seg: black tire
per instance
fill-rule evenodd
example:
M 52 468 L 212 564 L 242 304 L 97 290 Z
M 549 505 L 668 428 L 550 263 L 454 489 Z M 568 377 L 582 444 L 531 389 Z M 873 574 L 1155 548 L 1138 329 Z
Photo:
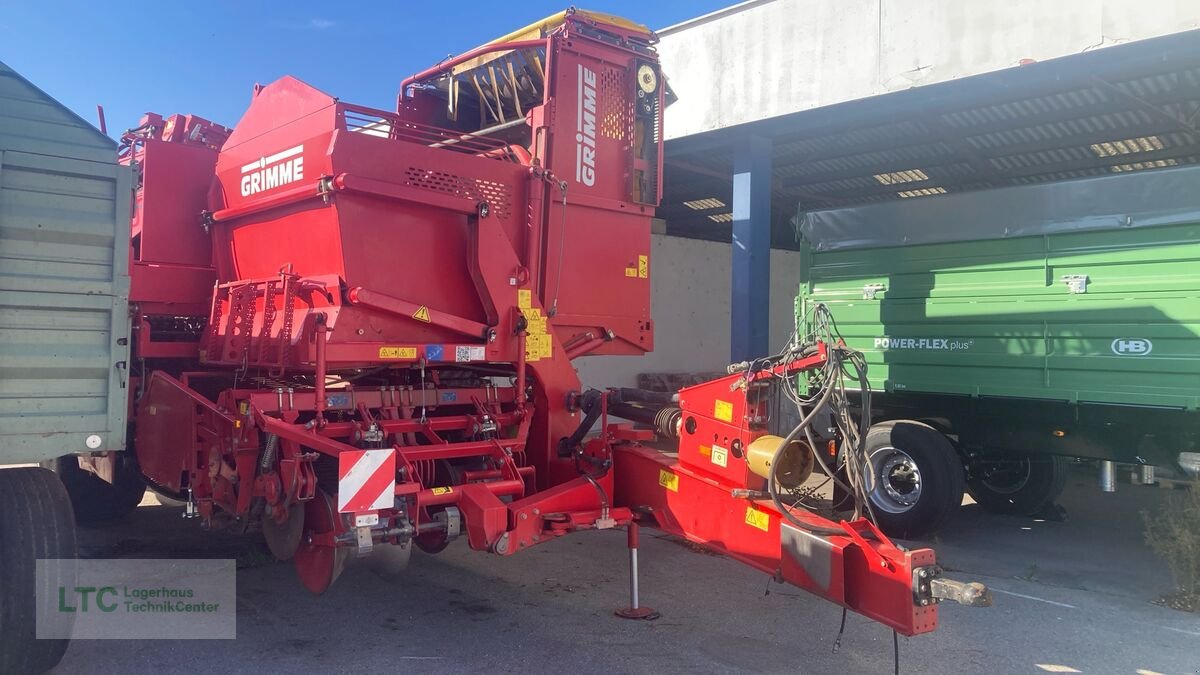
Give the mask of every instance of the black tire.
M 926 424 L 907 420 L 892 420 L 871 426 L 863 445 L 871 472 L 868 495 L 876 523 L 887 535 L 903 538 L 919 537 L 936 531 L 961 504 L 965 486 L 964 474 L 958 454 L 949 440 L 940 432 Z
M 982 457 L 970 463 L 970 476 L 967 482 L 967 489 L 972 498 L 985 510 L 1000 514 L 1030 516 L 1044 512 L 1061 495 L 1066 483 L 1069 464 L 1066 457 L 1048 455 L 1003 455 Z
M 104 522 L 123 518 L 137 508 L 146 491 L 146 485 L 134 463 L 127 457 L 119 456 L 113 484 L 80 467 L 75 456 L 69 455 L 42 463 L 42 467 L 53 470 L 66 488 L 74 511 L 76 522 L 82 524 Z
M 0 469 L 0 606 L 0 673 L 20 675 L 44 673 L 60 662 L 68 646 L 68 639 L 36 639 L 36 597 L 54 597 L 59 586 L 73 587 L 73 568 L 60 569 L 61 577 L 44 579 L 42 588 L 36 586 L 36 563 L 38 559 L 74 559 L 76 555 L 75 523 L 68 495 L 63 485 L 52 472 L 39 468 Z

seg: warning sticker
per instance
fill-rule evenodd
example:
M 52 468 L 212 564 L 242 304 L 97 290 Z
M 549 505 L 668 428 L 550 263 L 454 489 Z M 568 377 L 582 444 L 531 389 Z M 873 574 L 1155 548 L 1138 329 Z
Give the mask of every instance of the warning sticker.
M 624 269 L 625 277 L 632 278 L 636 278 L 638 274 L 637 268 L 633 267 L 628 267 Z
M 637 276 L 644 279 L 648 278 L 648 255 L 639 255 L 638 260 Z
M 745 517 L 745 523 L 765 532 L 769 530 L 770 521 L 770 517 L 768 513 L 759 510 L 752 506 L 748 506 Z
M 732 403 L 718 399 L 714 402 L 714 417 L 721 421 L 728 422 L 732 422 L 733 412 L 733 408 Z
M 432 495 L 442 495 L 449 494 L 453 493 L 453 488 L 448 486 L 446 487 L 435 487 L 431 488 Z
M 413 319 L 427 323 L 431 323 L 430 313 L 428 307 L 424 306 L 420 306 L 412 316 Z
M 711 449 L 711 460 L 713 464 L 722 467 L 727 467 L 728 457 L 728 449 L 715 445 L 713 445 Z
M 712 451 L 712 447 L 702 445 L 698 447 L 699 454 L 707 457 L 711 455 Z
M 547 321 L 538 308 L 526 308 L 521 310 L 526 320 L 527 326 L 526 330 L 528 334 L 533 335 L 547 333 Z
M 518 307 L 521 309 L 527 309 L 532 307 L 532 295 L 530 289 L 518 289 L 517 293 L 518 295 Z
M 438 344 L 430 344 L 425 346 L 425 355 L 427 360 L 432 361 L 440 361 L 444 359 L 444 345 Z
M 659 485 L 671 491 L 675 492 L 679 492 L 679 480 L 678 476 L 668 471 L 660 469 L 659 481 Z
M 552 335 L 548 334 L 540 335 L 528 335 L 526 338 L 526 361 L 535 361 L 552 356 Z
M 379 348 L 378 354 L 378 358 L 383 359 L 417 359 L 417 347 L 384 346 Z
M 485 360 L 486 356 L 484 346 L 470 346 L 470 361 L 480 361 Z

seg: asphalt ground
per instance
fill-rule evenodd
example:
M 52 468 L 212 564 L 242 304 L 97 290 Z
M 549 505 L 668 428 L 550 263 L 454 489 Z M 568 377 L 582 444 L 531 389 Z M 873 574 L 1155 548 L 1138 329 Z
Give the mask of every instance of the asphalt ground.
M 697 551 L 673 539 L 646 530 L 641 551 L 643 603 L 663 613 L 656 622 L 634 622 L 613 617 L 613 610 L 627 602 L 627 555 L 623 531 L 578 533 L 504 559 L 471 551 L 461 539 L 436 557 L 415 552 L 405 577 L 388 583 L 366 568 L 351 566 L 325 595 L 316 598 L 301 587 L 290 564 L 268 561 L 256 537 L 201 532 L 195 521 L 182 521 L 179 509 L 158 505 L 150 496 L 132 517 L 120 523 L 88 528 L 81 533 L 82 554 L 88 557 L 234 557 L 240 560 L 236 641 L 74 641 L 56 673 L 373 673 L 400 670 L 427 673 L 515 672 L 536 673 L 756 672 L 761 673 L 892 673 L 892 632 L 852 613 L 839 652 L 832 651 L 841 609 L 724 558 Z M 1123 484 L 1114 495 L 1097 492 L 1092 474 L 1079 469 L 1061 500 L 1069 515 L 1065 523 L 995 516 L 968 505 L 929 543 L 955 579 L 983 581 L 994 590 L 994 607 L 980 609 L 943 604 L 937 632 L 900 641 L 900 669 L 907 673 L 1200 673 L 1200 616 L 1152 604 L 1172 586 L 1166 566 L 1144 545 L 1140 511 L 1156 509 L 1168 490 Z

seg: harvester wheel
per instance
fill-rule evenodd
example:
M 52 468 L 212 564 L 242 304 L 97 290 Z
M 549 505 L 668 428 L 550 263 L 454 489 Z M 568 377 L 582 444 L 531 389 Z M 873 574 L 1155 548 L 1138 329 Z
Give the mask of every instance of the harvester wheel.
M 93 523 L 119 519 L 129 514 L 139 505 L 146 491 L 146 486 L 137 468 L 128 457 L 119 456 L 113 484 L 108 482 L 96 475 L 80 467 L 74 454 L 43 462 L 42 466 L 55 472 L 67 490 L 77 523 Z
M 45 672 L 60 662 L 68 646 L 68 639 L 36 639 L 36 596 L 55 597 L 55 588 L 74 586 L 73 566 L 51 566 L 52 573 L 37 586 L 35 570 L 38 559 L 74 559 L 76 555 L 76 532 L 70 499 L 62 483 L 52 472 L 40 468 L 22 467 L 0 470 L 0 633 L 0 673 L 29 674 Z
M 314 541 L 315 537 L 333 532 L 336 528 L 336 519 L 340 517 L 330 496 L 319 488 L 316 496 L 305 503 L 304 518 L 304 531 L 301 541 L 292 558 L 302 584 L 314 594 L 320 594 L 326 591 L 343 571 L 348 554 L 348 548 L 323 545 Z
M 435 555 L 441 552 L 447 548 L 450 542 L 444 533 L 440 532 L 433 532 L 414 536 L 413 541 L 417 547 L 427 554 Z
M 864 448 L 868 460 L 868 495 L 877 524 L 887 535 L 905 538 L 918 537 L 935 531 L 961 504 L 964 488 L 964 473 L 957 453 L 948 439 L 940 432 L 926 424 L 907 420 L 892 420 L 872 426 L 868 432 Z
M 264 516 L 262 520 L 262 532 L 268 548 L 277 559 L 283 561 L 290 560 L 299 546 L 304 533 L 305 513 L 305 505 L 298 502 L 290 505 L 287 511 L 287 517 L 283 523 L 278 523 L 272 516 Z
M 981 507 L 989 512 L 1012 515 L 1031 516 L 1041 513 L 1051 506 L 1064 489 L 1069 465 L 1066 457 L 1047 455 L 1003 455 L 980 458 L 970 463 L 970 477 L 967 483 L 968 492 Z

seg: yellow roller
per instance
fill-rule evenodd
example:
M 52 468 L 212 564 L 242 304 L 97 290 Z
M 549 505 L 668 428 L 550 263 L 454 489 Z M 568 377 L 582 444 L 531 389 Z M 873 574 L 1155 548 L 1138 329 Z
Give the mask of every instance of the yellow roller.
M 779 485 L 785 489 L 795 489 L 804 484 L 812 473 L 814 465 L 814 459 L 808 444 L 799 440 L 792 440 L 781 454 L 779 461 L 779 469 L 776 477 Z M 751 442 L 747 448 L 746 461 L 752 473 L 766 479 L 770 479 L 773 461 L 776 452 L 785 439 L 774 435 L 764 435 Z

